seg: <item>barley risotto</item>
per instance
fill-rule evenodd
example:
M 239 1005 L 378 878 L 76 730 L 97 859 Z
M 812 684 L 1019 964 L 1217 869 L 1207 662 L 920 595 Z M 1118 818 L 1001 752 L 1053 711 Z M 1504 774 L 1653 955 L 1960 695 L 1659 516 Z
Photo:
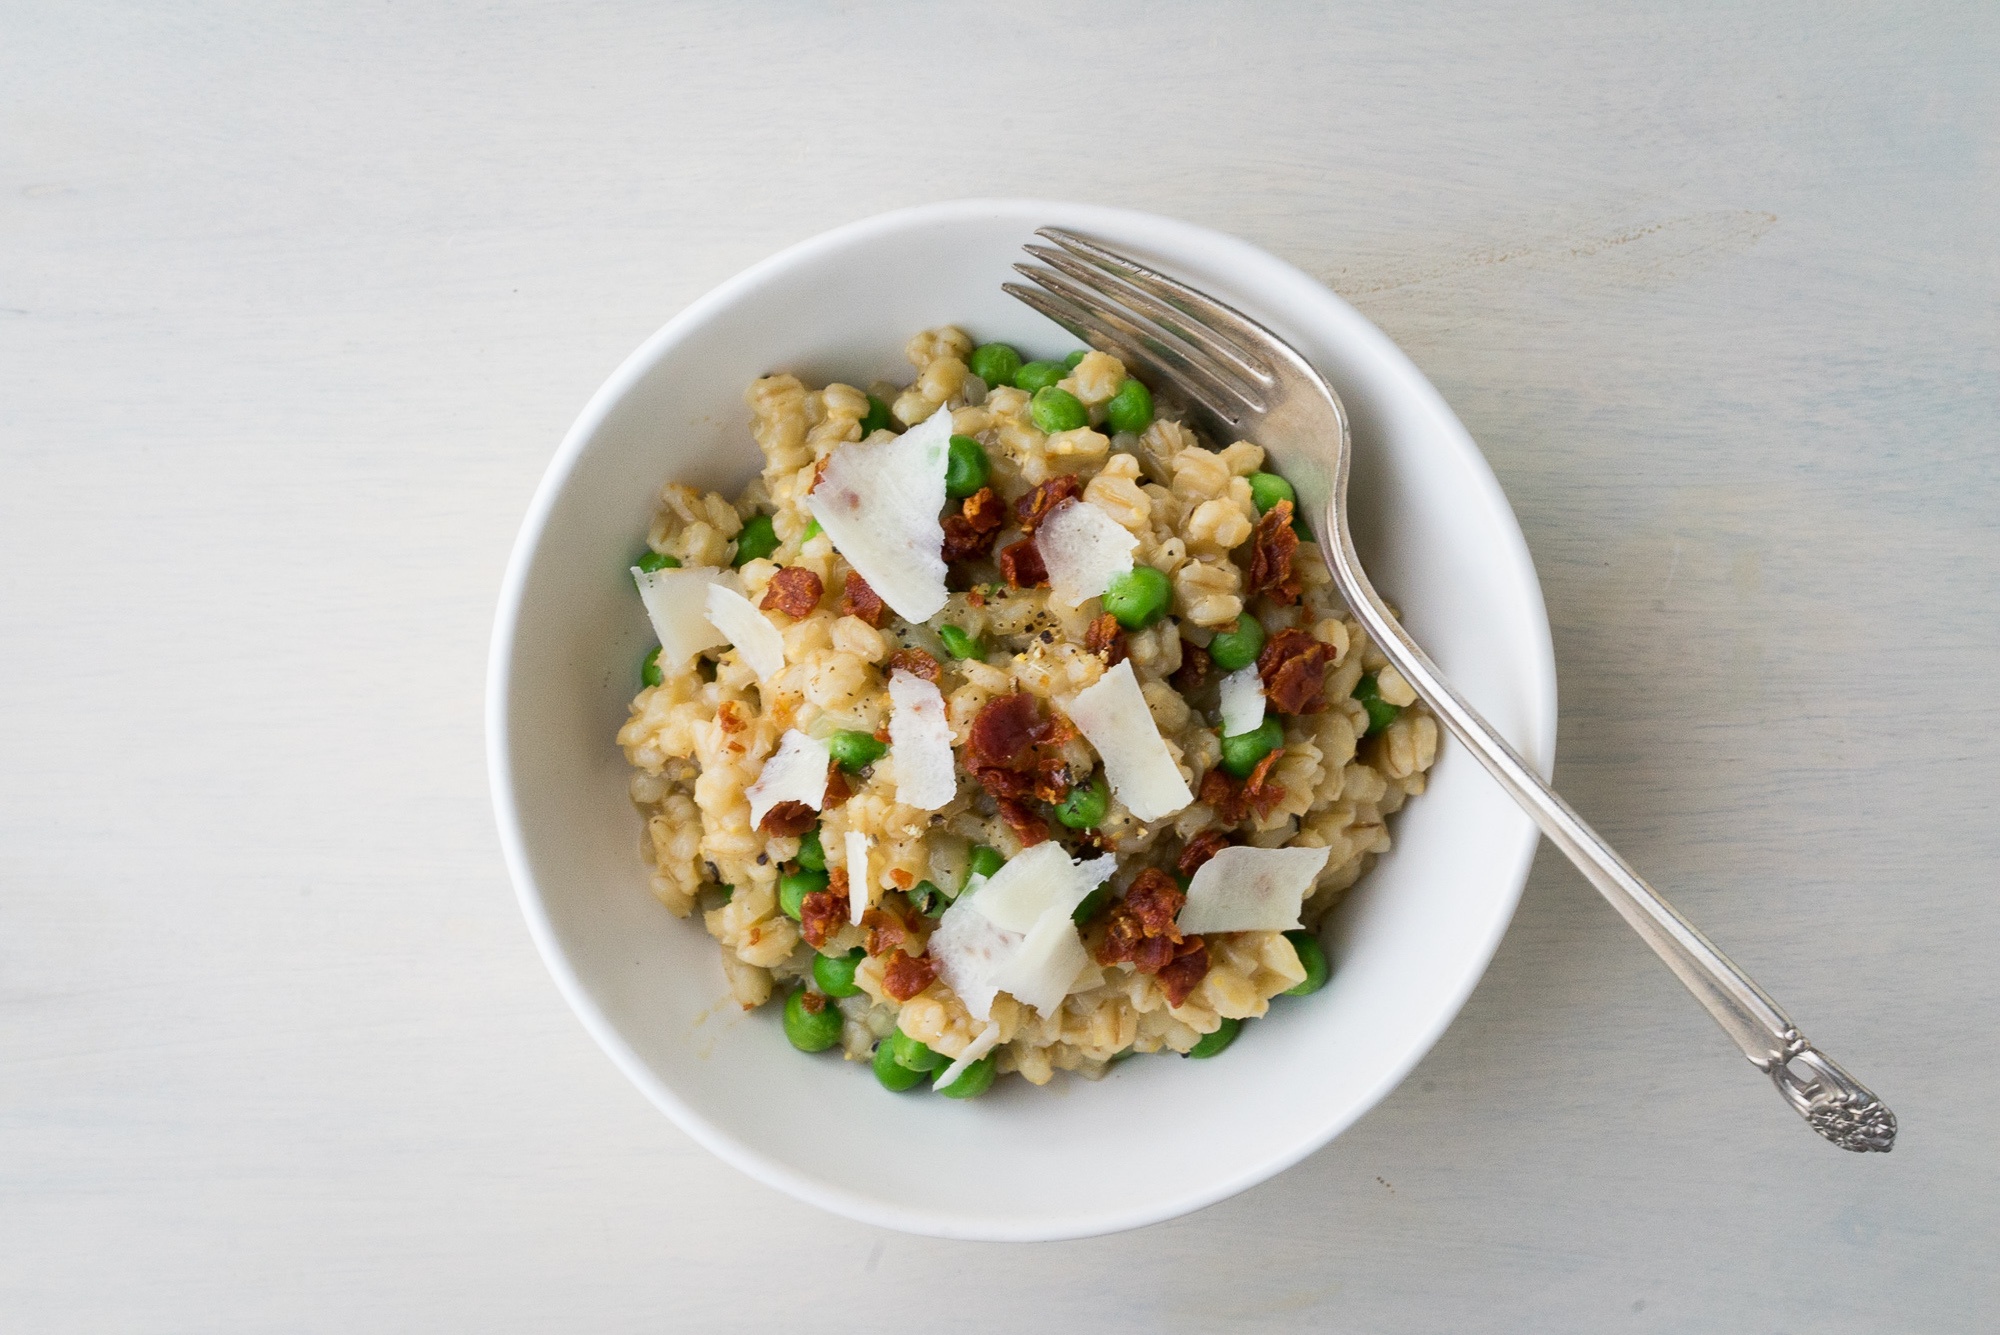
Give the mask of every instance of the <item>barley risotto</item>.
M 1214 448 L 1165 411 L 1115 357 L 1095 350 L 1039 362 L 945 326 L 909 340 L 912 384 L 808 388 L 790 374 L 756 380 L 746 395 L 764 470 L 735 500 L 669 482 L 633 576 L 659 639 L 618 740 L 630 760 L 654 894 L 677 916 L 700 910 L 737 1003 L 750 1009 L 782 997 L 783 1030 L 794 1047 L 869 1063 L 883 1087 L 973 1098 L 1012 1071 L 1040 1086 L 1059 1068 L 1094 1077 L 1131 1052 L 1215 1056 L 1278 996 L 1312 993 L 1328 978 L 1317 924 L 1391 841 L 1384 819 L 1422 789 L 1439 741 L 1436 723 L 1347 612 L 1294 508 L 1292 490 L 1248 440 Z

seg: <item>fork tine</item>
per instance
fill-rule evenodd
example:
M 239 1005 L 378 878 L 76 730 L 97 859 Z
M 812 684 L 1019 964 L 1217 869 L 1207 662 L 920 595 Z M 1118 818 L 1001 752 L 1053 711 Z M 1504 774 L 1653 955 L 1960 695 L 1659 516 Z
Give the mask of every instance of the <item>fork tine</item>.
M 1133 286 L 1143 290 L 1165 302 L 1214 333 L 1232 336 L 1234 342 L 1261 345 L 1269 343 L 1285 346 L 1282 339 L 1249 316 L 1193 288 L 1101 244 L 1060 228 L 1048 227 L 1038 229 L 1036 234 Z
M 1174 378 L 1184 382 L 1197 382 L 1211 400 L 1239 405 L 1235 413 L 1261 414 L 1267 407 L 1262 391 L 1253 385 L 1246 385 L 1197 350 L 1167 341 L 1137 320 L 1108 297 L 1055 272 L 1030 265 L 1016 264 L 1015 270 L 1078 309 L 1091 314 L 1120 331 L 1128 342 L 1134 342 L 1174 368 Z
M 1188 399 L 1191 407 L 1210 419 L 1212 435 L 1245 434 L 1249 424 L 1240 407 L 1225 407 L 1183 376 L 1182 371 L 1131 336 L 1067 298 L 1016 283 L 1004 283 L 1002 290 L 1092 345 L 1114 349 L 1133 366 L 1147 369 L 1163 386 L 1169 386 Z
M 1191 362 L 1175 348 L 1165 344 L 1115 310 L 1077 300 L 1074 296 L 1056 289 L 1040 292 L 1014 284 L 1003 284 L 1003 290 L 1070 329 L 1092 345 L 1113 350 L 1130 365 L 1150 371 L 1158 383 L 1176 390 L 1218 420 L 1239 430 L 1260 411 Z M 1023 269 L 1032 278 L 1036 272 Z
M 1170 305 L 1151 292 L 1059 248 L 1028 243 L 1024 249 L 1099 297 L 1136 311 L 1159 328 L 1221 363 L 1248 392 L 1271 387 L 1277 380 L 1270 367 L 1254 353 L 1223 338 L 1179 308 Z

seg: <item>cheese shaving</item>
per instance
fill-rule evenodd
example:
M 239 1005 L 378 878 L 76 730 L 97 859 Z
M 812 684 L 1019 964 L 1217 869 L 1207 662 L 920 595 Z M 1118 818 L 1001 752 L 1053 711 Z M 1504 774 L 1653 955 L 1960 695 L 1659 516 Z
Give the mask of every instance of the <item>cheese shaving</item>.
M 1285 931 L 1299 928 L 1302 904 L 1327 860 L 1330 851 L 1323 847 L 1258 848 L 1249 845 L 1222 848 L 1199 867 L 1188 888 L 1186 902 L 1176 920 L 1181 931 L 1188 934 L 1242 931 Z
M 1138 820 L 1151 821 L 1173 814 L 1188 805 L 1194 798 L 1158 731 L 1128 659 L 1105 673 L 1098 682 L 1075 695 L 1065 711 L 1101 756 L 1111 789 Z
M 1030 933 L 1047 913 L 1059 911 L 1065 918 L 1098 886 L 1114 874 L 1117 862 L 1115 855 L 1102 856 L 1087 863 L 1074 862 L 1060 844 L 1050 840 L 1027 849 L 1006 862 L 969 903 L 993 923 L 1011 932 Z
M 1089 991 L 1103 985 L 1106 980 L 1106 970 L 1091 960 L 1086 952 L 1084 965 L 1070 982 L 1068 992 L 1072 994 Z
M 1262 680 L 1256 665 L 1250 665 L 1231 673 L 1219 682 L 1222 736 L 1232 737 L 1253 731 L 1262 724 L 1266 710 L 1266 700 Z
M 1054 907 L 1043 914 L 995 976 L 996 986 L 1047 1017 L 1059 1010 L 1074 980 L 1091 961 L 1070 916 L 1071 908 Z
M 738 587 L 735 571 L 714 567 L 667 568 L 649 572 L 633 566 L 631 572 L 661 648 L 661 666 L 679 671 L 701 651 L 727 643 L 729 639 L 708 620 L 705 600 L 709 586 Z
M 1072 608 L 1104 593 L 1115 576 L 1131 571 L 1137 539 L 1100 507 L 1085 501 L 1069 500 L 1052 509 L 1035 530 L 1035 543 L 1050 578 L 1053 602 Z
M 851 922 L 858 926 L 870 904 L 874 891 L 869 865 L 870 838 L 866 833 L 850 829 L 845 835 L 845 846 Z
M 830 759 L 828 744 L 794 729 L 786 732 L 780 739 L 777 749 L 766 759 L 757 779 L 744 790 L 751 809 L 750 824 L 753 829 L 760 825 L 772 807 L 786 801 L 802 802 L 816 810 L 821 809 L 825 795 Z
M 958 790 L 950 727 L 941 693 L 936 685 L 900 668 L 891 673 L 889 688 L 892 710 L 888 726 L 898 803 L 922 810 L 937 810 L 953 800 Z
M 749 600 L 735 590 L 719 583 L 710 585 L 706 597 L 707 620 L 725 635 L 762 682 L 770 680 L 783 670 L 785 663 L 784 643 L 780 632 Z
M 938 963 L 939 974 L 974 1018 L 988 1021 L 992 1002 L 999 989 L 993 979 L 1023 939 L 1022 934 L 1003 930 L 974 908 L 970 891 L 962 894 L 944 914 L 928 939 L 927 952 Z
M 806 504 L 838 551 L 890 608 L 909 622 L 924 622 L 941 609 L 948 598 L 940 514 L 945 502 L 945 476 L 952 410 L 942 407 L 926 421 L 887 441 L 845 444 L 833 450 Z
M 988 1021 L 984 1029 L 967 1046 L 961 1056 L 944 1069 L 934 1081 L 933 1089 L 940 1090 L 954 1083 L 967 1070 L 986 1055 L 999 1043 L 1000 1029 L 997 1021 Z

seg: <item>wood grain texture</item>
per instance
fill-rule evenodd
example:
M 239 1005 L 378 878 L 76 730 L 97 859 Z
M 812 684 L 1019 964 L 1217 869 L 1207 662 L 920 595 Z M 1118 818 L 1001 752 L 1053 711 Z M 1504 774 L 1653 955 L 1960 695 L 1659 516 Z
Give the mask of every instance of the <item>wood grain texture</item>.
M 874 1329 L 889 1312 L 961 1298 L 960 1330 L 1973 1331 L 1994 1311 L 1996 1043 L 2000 732 L 2000 318 L 2000 12 L 1990 5 L 1302 5 L 739 6 L 34 5 L 0 4 L 0 567 L 0 1325 L 11 1330 Z M 855 217 L 933 198 L 1036 193 L 1145 207 L 1241 234 L 1325 278 L 1409 350 L 1474 432 L 1519 511 L 1546 588 L 1562 677 L 1560 784 L 1592 819 L 1903 1118 L 1891 1157 L 1844 1157 L 1810 1138 L 1568 866 L 1545 852 L 1500 955 L 1460 1019 L 1408 1082 L 1340 1141 L 1275 1181 L 1193 1217 L 1120 1237 L 1037 1247 L 934 1243 L 844 1223 L 756 1186 L 696 1148 L 630 1090 L 567 1013 L 531 951 L 495 848 L 480 747 L 481 676 L 489 617 L 511 535 L 558 437 L 608 370 L 686 301 L 771 250 Z

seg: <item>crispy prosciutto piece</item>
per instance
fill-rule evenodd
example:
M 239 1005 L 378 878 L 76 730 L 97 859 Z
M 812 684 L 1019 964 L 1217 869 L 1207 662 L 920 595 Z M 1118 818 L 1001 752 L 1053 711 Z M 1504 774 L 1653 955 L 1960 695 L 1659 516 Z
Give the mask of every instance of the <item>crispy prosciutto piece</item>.
M 1304 630 L 1293 628 L 1281 631 L 1267 641 L 1258 659 L 1257 668 L 1264 685 L 1267 704 L 1282 713 L 1294 715 L 1320 712 L 1325 706 L 1323 691 L 1325 675 L 1333 660 L 1333 650 Z
M 1293 563 L 1300 539 L 1292 527 L 1294 509 L 1292 501 L 1280 500 L 1261 516 L 1253 533 L 1251 559 L 1245 582 L 1246 594 L 1264 593 L 1278 603 L 1288 605 L 1298 602 L 1302 585 Z

